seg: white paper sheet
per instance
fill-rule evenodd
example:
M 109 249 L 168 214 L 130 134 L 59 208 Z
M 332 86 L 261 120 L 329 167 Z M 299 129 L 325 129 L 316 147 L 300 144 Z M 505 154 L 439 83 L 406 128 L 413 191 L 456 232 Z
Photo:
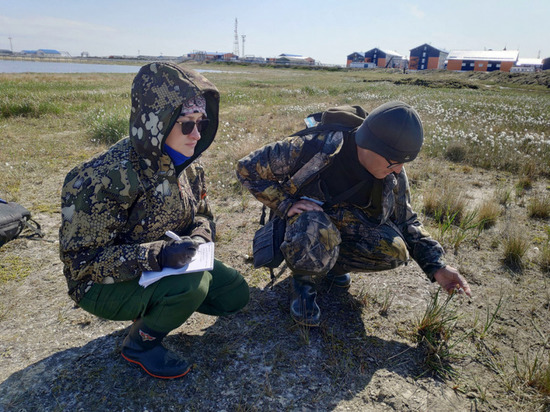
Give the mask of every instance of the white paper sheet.
M 197 252 L 190 263 L 180 268 L 166 268 L 161 271 L 144 271 L 141 276 L 139 282 L 141 286 L 146 287 L 151 284 L 166 276 L 212 270 L 214 263 L 214 242 L 207 242 L 199 245 Z

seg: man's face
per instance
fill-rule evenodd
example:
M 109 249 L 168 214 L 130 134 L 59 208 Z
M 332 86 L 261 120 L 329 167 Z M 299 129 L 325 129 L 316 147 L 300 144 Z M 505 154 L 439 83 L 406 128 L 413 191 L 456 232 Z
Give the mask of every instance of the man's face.
M 358 159 L 362 166 L 376 178 L 379 179 L 383 179 L 390 174 L 393 173 L 399 174 L 403 167 L 403 163 L 397 163 L 391 159 L 386 159 L 382 156 L 370 150 L 357 146 Z

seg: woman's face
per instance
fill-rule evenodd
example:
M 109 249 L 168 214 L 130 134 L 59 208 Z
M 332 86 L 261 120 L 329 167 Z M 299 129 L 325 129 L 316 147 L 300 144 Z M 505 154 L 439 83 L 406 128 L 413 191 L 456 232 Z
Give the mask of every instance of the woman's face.
M 201 113 L 193 113 L 180 116 L 166 139 L 165 143 L 173 149 L 187 157 L 191 157 L 194 153 L 196 145 L 202 136 L 195 125 L 192 131 L 188 134 L 183 134 L 182 129 L 181 122 L 192 122 L 196 123 L 205 116 Z

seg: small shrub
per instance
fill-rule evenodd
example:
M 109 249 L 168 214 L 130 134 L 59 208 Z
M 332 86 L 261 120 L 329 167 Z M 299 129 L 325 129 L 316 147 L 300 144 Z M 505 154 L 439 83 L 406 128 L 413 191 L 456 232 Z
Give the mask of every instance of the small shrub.
M 464 143 L 460 142 L 450 142 L 445 151 L 445 158 L 453 162 L 462 162 L 466 158 L 468 153 L 468 149 Z
M 533 196 L 529 201 L 527 205 L 528 216 L 531 218 L 547 219 L 550 215 L 550 196 L 546 195 L 540 195 L 536 196 Z

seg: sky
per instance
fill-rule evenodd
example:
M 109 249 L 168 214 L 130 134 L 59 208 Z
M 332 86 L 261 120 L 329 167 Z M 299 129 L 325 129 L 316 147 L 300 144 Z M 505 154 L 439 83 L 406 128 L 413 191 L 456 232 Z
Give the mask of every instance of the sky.
M 270 58 L 285 53 L 311 57 L 321 63 L 345 65 L 347 55 L 377 48 L 394 51 L 407 57 L 411 49 L 426 43 L 443 50 L 519 50 L 519 58 L 550 57 L 550 33 L 547 28 L 550 15 L 550 0 L 419 0 L 413 1 L 391 0 L 194 0 L 0 0 L 0 49 L 25 50 L 50 49 L 69 52 L 73 57 L 87 51 L 91 57 L 115 55 L 181 56 L 196 50 L 211 52 L 233 52 L 235 43 L 235 19 L 237 19 L 239 54 Z

